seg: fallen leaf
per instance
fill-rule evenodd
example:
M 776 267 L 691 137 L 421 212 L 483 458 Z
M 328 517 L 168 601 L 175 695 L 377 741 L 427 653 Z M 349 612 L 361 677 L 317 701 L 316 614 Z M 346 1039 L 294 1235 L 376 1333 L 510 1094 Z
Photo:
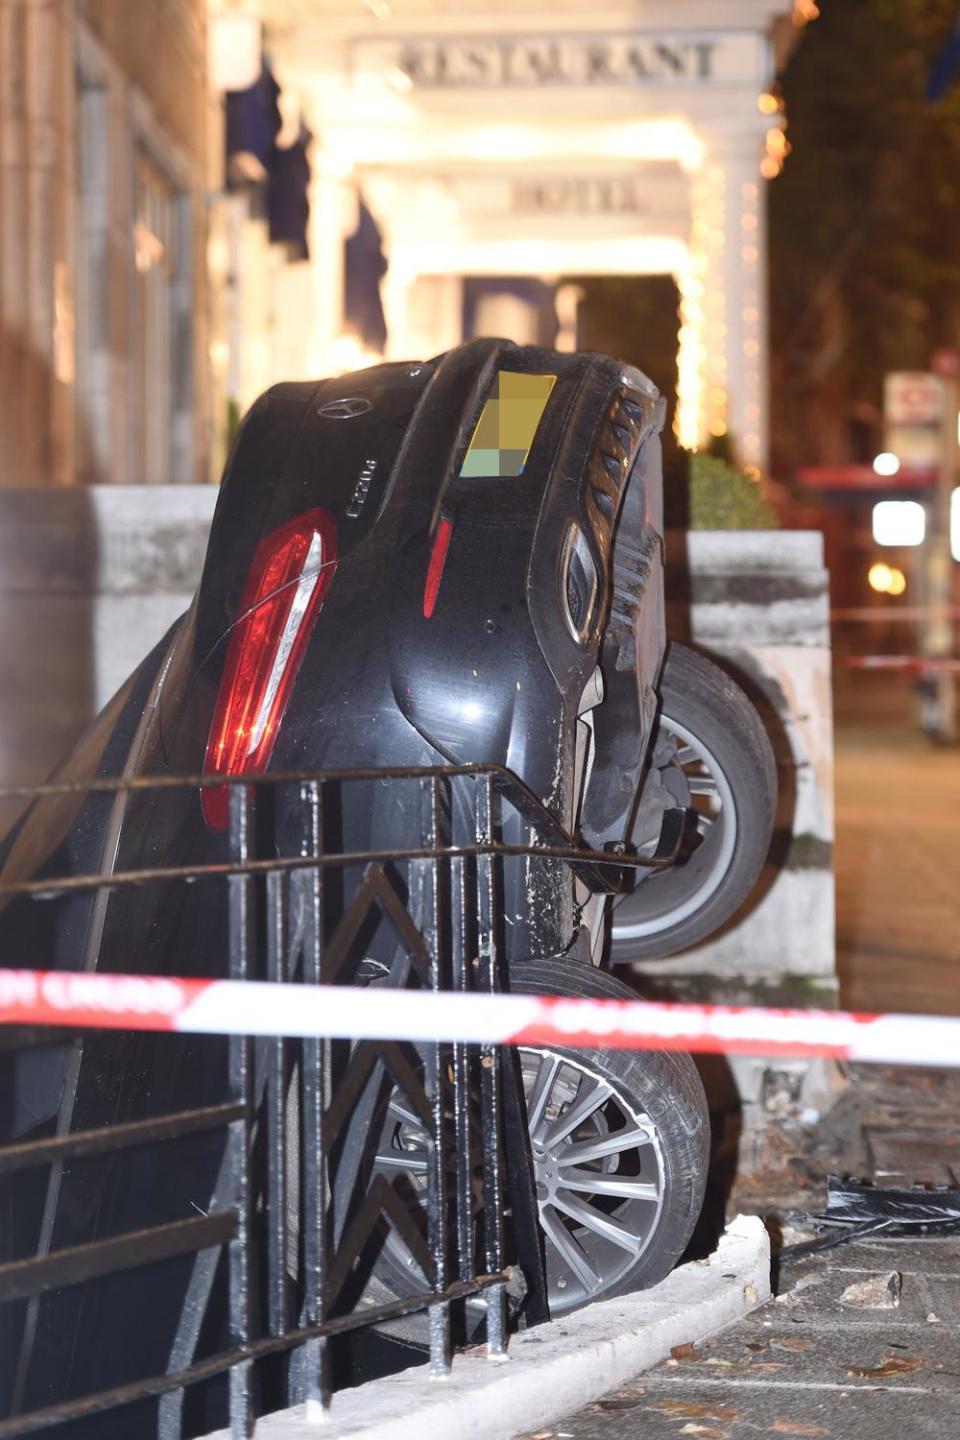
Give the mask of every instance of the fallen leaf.
M 813 1348 L 814 1343 L 811 1339 L 800 1336 L 784 1336 L 771 1338 L 771 1345 L 793 1351 L 806 1351 Z
M 822 1437 L 827 1436 L 831 1433 L 821 1426 L 809 1425 L 784 1419 L 780 1419 L 772 1425 L 767 1427 L 767 1433 L 780 1434 L 795 1437 Z
M 766 1348 L 766 1344 L 759 1342 L 747 1342 L 745 1349 L 754 1352 L 761 1352 Z
M 640 1404 L 640 1397 L 613 1397 L 613 1398 L 601 1400 L 598 1403 L 600 1408 L 607 1411 L 617 1411 L 630 1409 L 635 1407 Z
M 760 1371 L 766 1373 L 775 1373 L 786 1367 L 781 1363 L 767 1362 L 752 1364 L 751 1371 Z
M 739 1413 L 724 1407 L 707 1404 L 684 1401 L 662 1400 L 652 1404 L 651 1408 L 667 1415 L 692 1419 L 711 1419 L 734 1422 L 741 1418 Z
M 702 1440 L 729 1440 L 730 1431 L 713 1426 L 708 1426 L 690 1422 L 682 1427 L 678 1433 L 682 1435 L 700 1436 Z
M 674 1360 L 687 1359 L 700 1359 L 694 1342 L 685 1342 L 671 1347 L 670 1355 Z
M 709 1357 L 705 1362 L 707 1365 L 724 1368 L 733 1368 L 733 1362 L 725 1358 L 713 1357 Z
M 892 1378 L 924 1368 L 926 1362 L 922 1359 L 893 1355 L 889 1355 L 882 1360 L 879 1365 L 872 1367 L 851 1367 L 847 1372 L 851 1377 L 867 1379 L 883 1379 Z
M 748 1282 L 743 1291 L 744 1296 L 747 1302 L 754 1305 L 759 1303 L 759 1296 L 756 1287 L 752 1282 Z

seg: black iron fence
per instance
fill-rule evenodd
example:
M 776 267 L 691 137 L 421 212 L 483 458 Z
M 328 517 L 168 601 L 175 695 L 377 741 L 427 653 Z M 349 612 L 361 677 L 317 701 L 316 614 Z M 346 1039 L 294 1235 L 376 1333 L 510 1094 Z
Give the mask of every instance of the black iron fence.
M 0 1137 L 0 1223 L 9 1242 L 0 1256 L 0 1312 L 7 1312 L 0 1362 L 6 1406 L 0 1437 L 24 1436 L 62 1425 L 69 1435 L 99 1435 L 123 1407 L 136 1407 L 138 1431 L 171 1440 L 214 1427 L 195 1417 L 222 1414 L 236 1438 L 250 1436 L 257 1413 L 295 1403 L 324 1407 L 336 1385 L 338 1338 L 361 1330 L 389 1337 L 399 1328 L 436 1374 L 447 1371 L 457 1342 L 481 1342 L 495 1355 L 506 1345 L 509 1301 L 534 1320 L 545 1315 L 545 1292 L 519 1070 L 494 1047 L 277 1038 L 265 1041 L 236 1038 L 220 1042 L 225 1081 L 216 1103 L 191 1103 L 85 1126 L 69 1095 L 83 1064 L 83 1040 L 64 1036 L 60 1105 L 41 1124 Z M 504 861 L 530 856 L 571 866 L 595 888 L 615 888 L 623 859 L 585 852 L 515 777 L 492 766 L 359 771 L 232 781 L 227 852 L 192 863 L 107 865 L 93 873 L 33 874 L 0 882 L 0 906 L 40 904 L 86 895 L 100 910 L 87 924 L 86 965 L 100 963 L 88 937 L 113 897 L 148 887 L 226 886 L 225 935 L 207 973 L 293 982 L 491 991 L 500 985 Z M 91 1388 L 78 1376 L 37 1375 L 45 1326 L 50 1299 L 97 1284 L 134 1284 L 171 1261 L 180 1261 L 166 1296 L 176 1311 L 163 1369 Z M 190 1165 L 177 1148 L 219 1136 L 220 1160 L 209 1203 L 158 1222 L 129 1225 L 113 1234 L 96 1217 L 80 1243 L 57 1244 L 66 1177 L 94 1161 L 113 1163 L 152 1146 L 159 1166 Z M 324 807 L 342 808 L 348 787 L 393 784 L 416 790 L 419 831 L 407 847 L 330 843 Z M 196 777 L 39 787 L 36 801 L 103 795 L 119 814 L 135 792 L 194 791 Z M 6 1061 L 50 1045 L 50 1035 L 20 1034 L 3 1038 Z M 38 1217 L 17 1228 L 16 1186 L 29 1174 Z M 212 1382 L 221 1385 L 221 1399 L 190 1420 L 190 1393 Z M 505 807 L 528 827 L 523 843 L 506 843 Z M 275 819 L 282 794 L 286 841 L 278 846 Z M 101 1345 L 110 1347 L 109 1309 L 101 1305 Z M 391 933 L 385 949 L 370 942 L 385 926 Z M 33 964 L 54 969 L 49 955 L 35 955 Z M 151 966 L 131 953 L 126 969 Z M 82 1326 L 83 1306 L 68 1313 Z

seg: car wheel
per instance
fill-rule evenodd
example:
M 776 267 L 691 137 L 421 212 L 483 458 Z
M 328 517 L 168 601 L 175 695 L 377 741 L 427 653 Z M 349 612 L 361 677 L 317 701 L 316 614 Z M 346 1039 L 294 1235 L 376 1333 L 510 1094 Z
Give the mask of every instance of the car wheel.
M 731 917 L 755 886 L 770 847 L 777 793 L 776 771 L 772 748 L 759 715 L 740 687 L 715 662 L 681 645 L 671 644 L 660 683 L 661 705 L 633 841 L 641 851 L 656 844 L 649 827 L 659 828 L 659 817 L 667 806 L 684 806 L 694 809 L 699 842 L 685 860 L 665 870 L 642 874 L 633 890 L 613 903 L 611 958 L 613 965 L 668 956 L 705 940 Z
M 519 1056 L 525 1092 L 550 1310 L 553 1317 L 597 1300 L 653 1285 L 671 1270 L 689 1243 L 702 1206 L 709 1154 L 709 1118 L 702 1083 L 690 1057 L 681 1053 L 574 1050 L 558 1047 L 522 1047 Z M 576 961 L 552 959 L 512 966 L 510 984 L 516 992 L 619 1000 L 636 998 L 634 992 L 613 977 Z M 390 1103 L 376 1162 L 394 1178 L 400 1165 L 415 1189 L 425 1184 L 427 1137 L 415 1115 L 395 1096 Z M 401 1241 L 390 1235 L 377 1274 L 395 1294 L 423 1285 L 424 1279 Z

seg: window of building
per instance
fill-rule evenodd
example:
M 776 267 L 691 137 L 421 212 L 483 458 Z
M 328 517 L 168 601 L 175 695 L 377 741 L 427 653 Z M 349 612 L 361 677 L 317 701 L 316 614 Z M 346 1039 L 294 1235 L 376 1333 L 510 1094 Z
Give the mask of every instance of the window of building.
M 110 479 L 112 455 L 109 275 L 109 200 L 110 196 L 108 104 L 106 87 L 81 70 L 76 78 L 74 241 L 75 373 L 75 474 L 80 483 L 101 483 Z
M 134 165 L 133 246 L 132 385 L 133 477 L 144 483 L 167 483 L 190 480 L 190 377 L 191 373 L 189 291 L 189 205 L 186 197 L 145 144 L 136 147 Z

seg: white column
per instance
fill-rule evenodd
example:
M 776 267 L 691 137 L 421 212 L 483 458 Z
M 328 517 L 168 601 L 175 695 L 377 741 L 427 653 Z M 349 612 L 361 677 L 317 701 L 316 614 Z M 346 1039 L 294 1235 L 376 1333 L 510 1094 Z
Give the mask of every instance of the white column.
M 681 439 L 689 445 L 696 430 L 699 445 L 729 434 L 741 464 L 762 470 L 766 464 L 768 443 L 765 197 L 759 167 L 762 151 L 762 131 L 754 125 L 740 132 L 702 135 L 706 148 L 704 163 L 691 180 L 692 221 L 688 270 L 681 278 L 681 385 L 688 389 L 681 415 Z
M 312 178 L 310 187 L 309 260 L 312 282 L 312 314 L 310 318 L 310 342 L 306 369 L 318 378 L 330 373 L 334 345 L 344 328 L 344 240 L 355 222 L 356 209 L 351 189 L 345 183 L 342 160 L 336 157 L 336 137 L 331 135 L 329 150 L 317 143 L 311 152 Z M 291 317 L 291 322 L 302 327 L 304 316 Z

